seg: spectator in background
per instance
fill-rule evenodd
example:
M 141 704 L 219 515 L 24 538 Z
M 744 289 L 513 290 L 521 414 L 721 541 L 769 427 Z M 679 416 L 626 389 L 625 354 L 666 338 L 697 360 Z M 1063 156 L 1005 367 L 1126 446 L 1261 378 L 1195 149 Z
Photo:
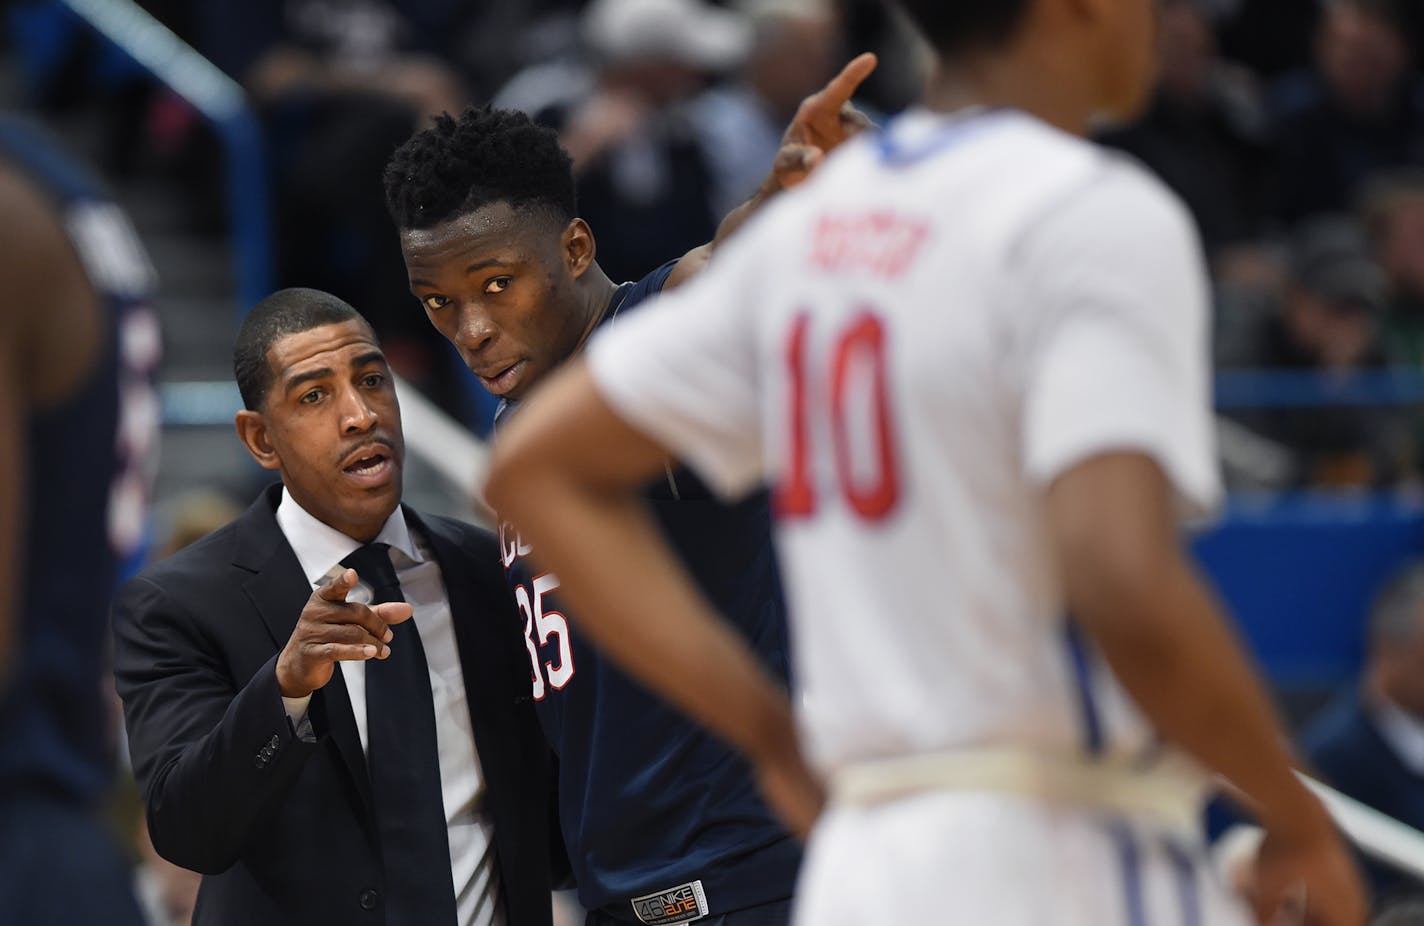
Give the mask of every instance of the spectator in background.
M 1277 214 L 1288 221 L 1348 207 L 1364 178 L 1384 168 L 1410 164 L 1424 164 L 1424 88 L 1411 70 L 1411 55 L 1396 0 L 1329 0 L 1318 28 L 1315 72 L 1283 81 L 1275 95 L 1279 172 Z
M 1424 828 L 1424 559 L 1405 564 L 1385 586 L 1374 605 L 1369 621 L 1369 648 L 1362 684 L 1344 693 L 1305 729 L 1302 738 L 1303 749 L 1319 773 L 1337 789 L 1414 828 Z M 1387 867 L 1366 862 L 1365 868 L 1378 905 L 1406 897 L 1424 898 L 1424 884 Z
M 1370 256 L 1364 235 L 1351 219 L 1324 216 L 1303 225 L 1292 240 L 1286 280 L 1276 306 L 1237 343 L 1226 348 L 1220 365 L 1282 371 L 1315 372 L 1337 379 L 1385 363 L 1379 337 L 1379 322 L 1387 300 L 1385 277 Z M 1407 420 L 1392 409 L 1340 407 L 1265 408 L 1236 416 L 1245 425 L 1289 450 L 1292 460 L 1290 483 L 1348 486 L 1388 485 L 1407 473 L 1410 454 Z
M 693 105 L 695 123 L 703 133 L 703 145 L 715 180 L 712 201 L 715 214 L 724 215 L 754 195 L 782 144 L 782 131 L 792 120 L 802 100 L 818 90 L 834 73 L 842 48 L 841 18 L 831 0 L 745 0 L 737 7 L 746 13 L 752 29 L 751 49 L 736 78 L 701 95 Z
M 1101 140 L 1138 156 L 1186 201 L 1196 221 L 1209 254 L 1255 239 L 1261 232 L 1266 203 L 1264 182 L 1269 172 L 1265 116 L 1252 78 L 1245 70 L 1222 61 L 1210 21 L 1197 0 L 1165 0 L 1159 34 L 1160 75 L 1154 104 L 1144 117 L 1129 128 L 1107 135 Z
M 700 0 L 592 0 L 580 19 L 581 54 L 535 65 L 516 75 L 494 99 L 495 108 L 519 110 L 559 132 L 561 144 L 574 160 L 580 213 L 601 229 L 598 262 L 617 279 L 640 278 L 663 261 L 667 254 L 692 249 L 712 238 L 719 214 L 713 211 L 713 173 L 691 102 L 719 76 L 733 71 L 745 58 L 752 39 L 749 25 L 741 14 Z
M 750 47 L 751 33 L 745 19 L 736 12 L 711 6 L 702 0 L 594 0 L 585 10 L 581 29 L 595 68 L 592 91 L 567 110 L 563 119 L 544 119 L 559 129 L 561 142 L 574 160 L 581 214 L 599 230 L 599 263 L 616 279 L 638 279 L 662 263 L 668 254 L 687 251 L 713 238 L 720 213 L 714 211 L 712 169 L 690 103 L 715 77 L 740 65 Z
M 1319 16 L 1318 3 L 1299 0 L 1208 0 L 1209 4 L 1222 14 L 1220 31 L 1224 48 L 1228 56 L 1247 65 L 1259 76 L 1268 78 L 1310 67 L 1312 38 Z
M 1367 184 L 1360 210 L 1362 221 L 1369 233 L 1375 256 L 1387 276 L 1391 293 L 1389 307 L 1383 322 L 1385 348 L 1391 363 L 1424 368 L 1424 170 L 1408 170 L 1384 175 Z
M 315 287 L 365 306 L 394 368 L 433 397 L 456 396 L 448 350 L 407 312 L 404 271 L 392 246 L 378 180 L 388 154 L 434 113 L 461 111 L 467 99 L 462 77 L 453 63 L 460 23 L 475 4 L 468 0 L 213 0 L 199 6 L 201 49 L 248 90 L 259 107 L 268 135 L 276 227 L 279 284 Z

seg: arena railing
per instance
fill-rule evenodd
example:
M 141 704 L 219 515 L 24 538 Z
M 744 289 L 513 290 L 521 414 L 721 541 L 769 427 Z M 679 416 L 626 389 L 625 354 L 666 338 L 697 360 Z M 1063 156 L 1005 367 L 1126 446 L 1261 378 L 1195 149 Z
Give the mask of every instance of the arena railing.
M 132 0 L 60 0 L 67 8 L 183 99 L 213 126 L 224 149 L 228 208 L 237 292 L 241 306 L 250 306 L 271 291 L 273 275 L 265 161 L 261 128 L 242 87 Z
M 1214 378 L 1214 401 L 1218 410 L 1353 406 L 1358 407 L 1424 404 L 1424 371 L 1400 367 L 1356 371 L 1338 375 L 1318 372 L 1244 369 L 1218 371 Z
M 1424 833 L 1406 825 L 1310 777 L 1302 775 L 1303 779 L 1322 801 L 1342 831 L 1368 856 L 1424 881 Z

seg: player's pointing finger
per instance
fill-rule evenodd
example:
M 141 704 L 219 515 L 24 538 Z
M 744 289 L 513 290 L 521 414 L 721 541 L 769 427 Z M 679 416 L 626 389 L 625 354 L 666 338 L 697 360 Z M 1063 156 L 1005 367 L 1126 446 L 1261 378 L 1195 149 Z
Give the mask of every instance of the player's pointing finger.
M 848 63 L 816 96 L 818 106 L 822 106 L 829 110 L 838 110 L 851 100 L 861 84 L 877 67 L 878 59 L 875 54 L 867 52 L 858 56 Z

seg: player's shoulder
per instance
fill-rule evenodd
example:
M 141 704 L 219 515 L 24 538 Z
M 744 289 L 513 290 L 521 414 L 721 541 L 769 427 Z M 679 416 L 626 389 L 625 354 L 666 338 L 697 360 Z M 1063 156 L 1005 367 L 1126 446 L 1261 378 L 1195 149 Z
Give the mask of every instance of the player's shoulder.
M 1033 174 L 1054 173 L 1060 181 L 1053 201 L 1046 203 L 1048 210 L 1084 208 L 1101 213 L 1108 209 L 1121 207 L 1179 222 L 1190 222 L 1190 216 L 1183 202 L 1161 179 L 1135 157 L 1062 130 L 1038 119 L 1020 115 L 1008 131 L 1001 133 L 1004 150 L 996 153 L 998 159 L 1017 168 L 1023 162 L 1034 164 Z M 1005 157 L 1010 151 L 1019 157 Z
M 1126 253 L 1171 247 L 1195 250 L 1198 246 L 1196 227 L 1187 205 L 1163 181 L 1132 156 L 1095 145 L 1089 141 L 1055 131 L 1047 137 L 1065 154 L 1075 158 L 1079 165 L 1071 181 L 1060 186 L 1052 196 L 1044 197 L 1022 223 L 1020 244 L 1030 240 L 1059 241 L 1076 249 L 1104 248 Z

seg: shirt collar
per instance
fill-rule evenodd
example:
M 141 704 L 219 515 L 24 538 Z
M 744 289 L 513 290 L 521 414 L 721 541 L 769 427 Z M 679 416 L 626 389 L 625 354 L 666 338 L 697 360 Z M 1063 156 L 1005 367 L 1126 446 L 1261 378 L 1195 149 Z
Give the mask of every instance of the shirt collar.
M 303 572 L 311 584 L 319 585 L 340 568 L 340 561 L 363 545 L 314 517 L 297 503 L 283 487 L 275 515 L 278 524 L 297 557 Z M 373 541 L 390 545 L 394 568 L 401 569 L 402 562 L 395 554 L 400 553 L 409 563 L 423 563 L 423 557 L 413 541 L 402 509 L 399 505 L 385 523 Z
M 1372 713 L 1379 732 L 1405 765 L 1417 775 L 1424 775 L 1424 722 L 1382 697 L 1373 700 Z

